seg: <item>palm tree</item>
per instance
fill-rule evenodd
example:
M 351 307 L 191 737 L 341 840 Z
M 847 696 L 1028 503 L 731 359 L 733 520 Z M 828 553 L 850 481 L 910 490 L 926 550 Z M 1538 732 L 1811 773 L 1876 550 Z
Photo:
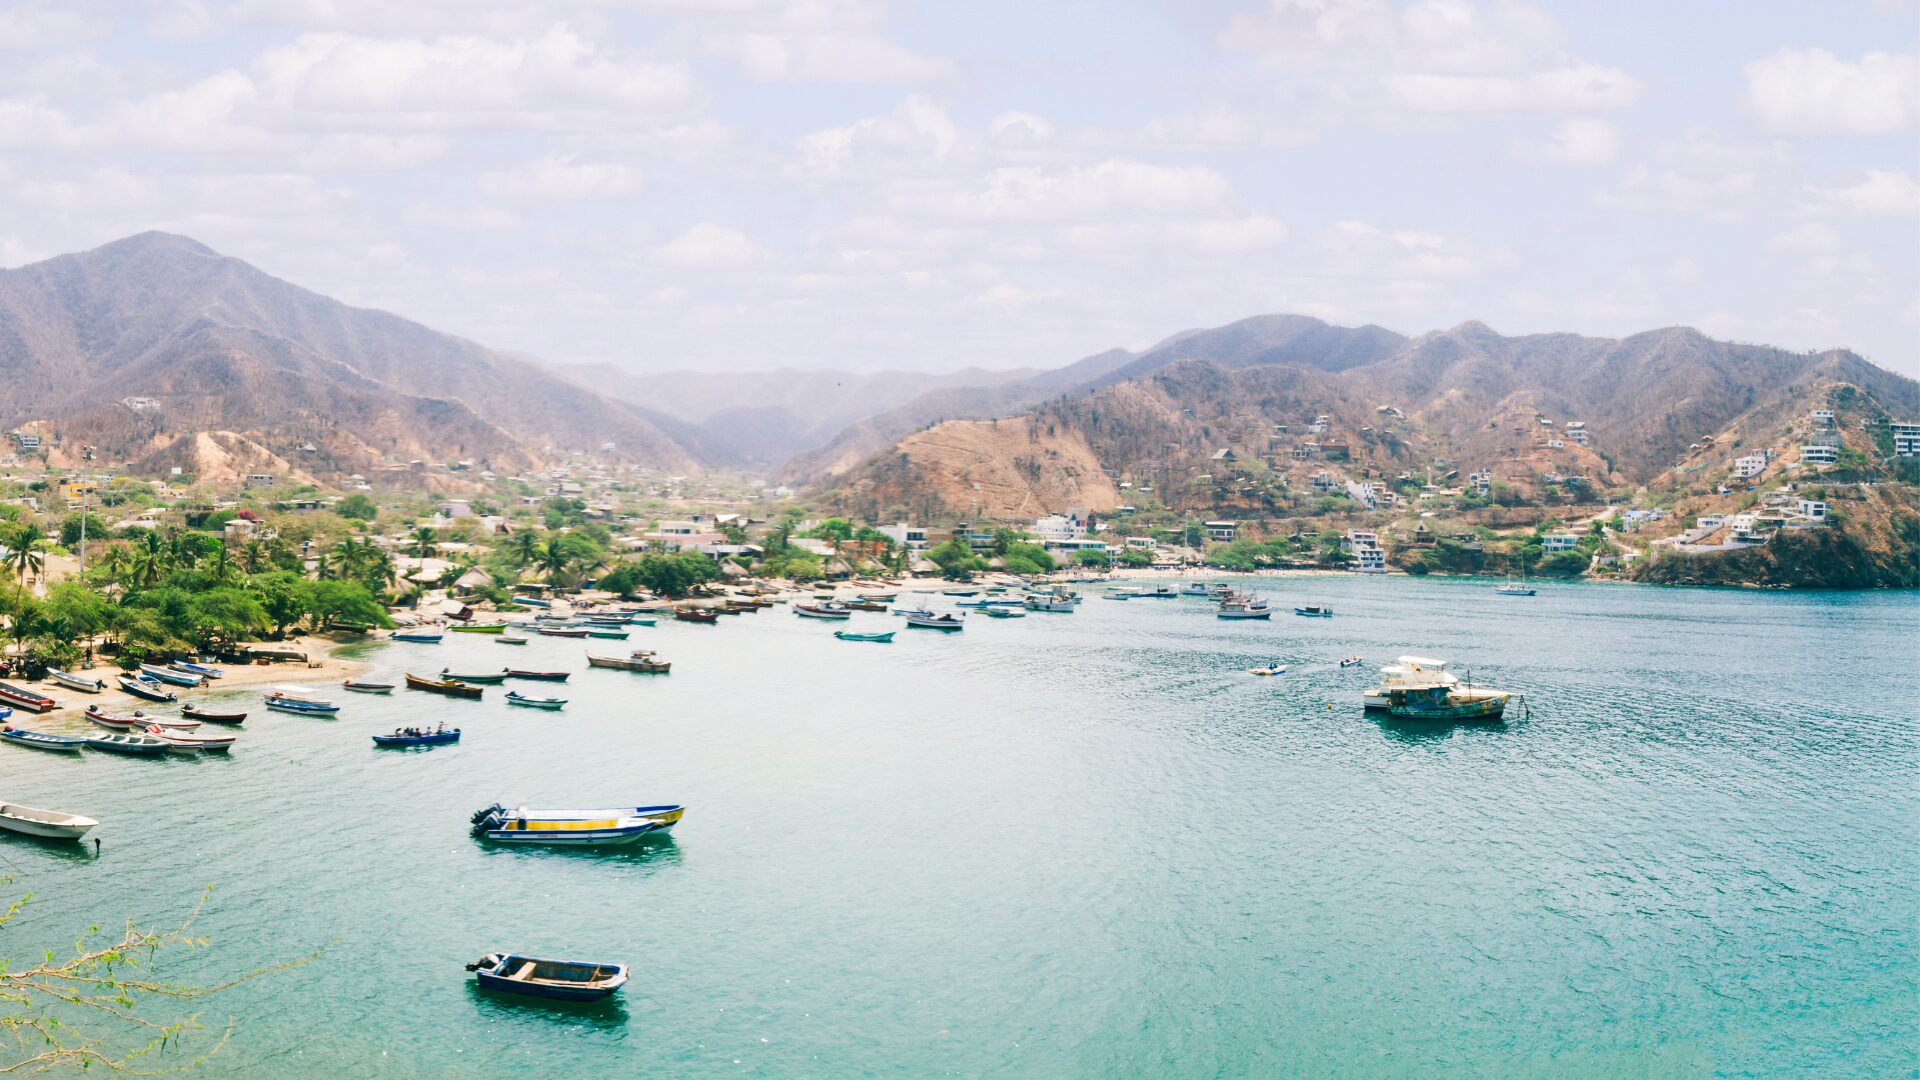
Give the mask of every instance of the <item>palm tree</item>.
M 271 561 L 268 545 L 260 539 L 249 539 L 242 547 L 238 559 L 241 568 L 250 574 L 257 573 Z
M 504 548 L 511 563 L 517 568 L 523 568 L 536 562 L 541 556 L 544 545 L 537 534 L 530 529 L 524 529 L 510 534 Z
M 550 538 L 541 548 L 536 561 L 537 568 L 545 574 L 549 582 L 556 584 L 568 574 L 576 558 L 572 545 L 567 542 L 566 534 L 557 534 Z
M 418 558 L 425 559 L 438 553 L 438 535 L 436 530 L 428 526 L 420 526 L 414 530 L 411 536 L 411 550 Z
M 29 574 L 38 575 L 44 570 L 44 556 L 40 550 L 47 537 L 37 524 L 28 523 L 17 527 L 9 541 L 4 563 L 15 572 L 17 580 L 23 583 Z

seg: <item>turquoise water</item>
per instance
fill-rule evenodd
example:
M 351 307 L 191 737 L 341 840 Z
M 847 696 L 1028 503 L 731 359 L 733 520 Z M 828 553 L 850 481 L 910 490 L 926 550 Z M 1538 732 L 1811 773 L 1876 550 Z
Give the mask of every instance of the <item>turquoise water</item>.
M 1202 600 L 1086 602 L 1076 614 L 970 621 L 964 634 L 903 630 L 891 646 L 836 642 L 831 626 L 776 609 L 705 625 L 636 628 L 631 639 L 675 661 L 667 678 L 585 669 L 582 642 L 544 638 L 517 649 L 477 636 L 367 650 L 380 673 L 501 664 L 575 669 L 561 715 L 401 692 L 389 700 L 344 694 L 337 721 L 255 712 L 230 760 L 71 759 L 0 745 L 5 798 L 102 818 L 103 858 L 6 838 L 0 858 L 36 902 L 0 942 L 12 957 L 68 942 L 85 923 L 178 918 L 206 883 L 220 887 L 200 926 L 213 948 L 168 966 L 179 977 L 211 977 L 325 948 L 319 961 L 212 999 L 208 1020 L 237 1025 L 214 1076 L 789 1076 L 1328 1077 L 1909 1075 L 1916 1067 L 1920 734 L 1915 593 L 1791 594 L 1552 584 L 1534 599 L 1496 597 L 1485 582 L 1355 578 L 1261 581 L 1276 603 L 1331 601 L 1336 619 L 1222 623 Z M 612 854 L 486 849 L 467 838 L 467 814 L 492 802 L 685 802 L 691 809 L 671 842 Z M 1415 728 L 1363 715 L 1356 700 L 1373 667 L 1405 652 L 1440 656 L 1530 698 L 1531 716 L 1496 727 Z M 461 965 L 496 947 L 634 965 L 623 1004 L 598 1011 L 521 1005 L 471 991 Z M 462 745 L 423 752 L 375 752 L 368 734 L 442 717 L 466 730 Z M 1253 678 L 1245 668 L 1276 657 L 1294 666 L 1285 678 Z M 888 615 L 860 614 L 852 629 L 898 625 Z

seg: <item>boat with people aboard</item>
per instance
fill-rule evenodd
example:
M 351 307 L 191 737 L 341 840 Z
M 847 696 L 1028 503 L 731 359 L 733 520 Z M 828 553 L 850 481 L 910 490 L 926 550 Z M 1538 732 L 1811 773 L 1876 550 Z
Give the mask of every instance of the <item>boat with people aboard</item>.
M 671 662 L 655 660 L 651 652 L 640 650 L 627 657 L 610 657 L 587 653 L 589 666 L 651 674 L 670 674 Z
M 10 724 L 0 725 L 0 738 L 12 743 L 37 749 L 59 752 L 77 752 L 85 746 L 87 741 L 84 737 L 61 735 L 16 727 Z
M 408 727 L 396 728 L 392 735 L 375 735 L 371 737 L 376 746 L 388 748 L 443 745 L 458 742 L 461 733 L 459 728 L 448 729 L 442 724 L 434 729 Z
M 53 699 L 11 683 L 0 682 L 0 703 L 36 713 L 46 712 L 58 707 L 58 703 Z
M 175 660 L 168 664 L 169 668 L 179 671 L 199 676 L 203 679 L 210 680 L 217 680 L 225 677 L 224 670 L 214 667 L 184 660 Z
M 451 679 L 439 679 L 422 676 L 411 673 L 404 673 L 405 685 L 410 689 L 435 693 L 450 697 L 476 700 L 483 698 L 483 687 Z
M 496 672 L 456 672 L 451 669 L 443 668 L 440 676 L 444 679 L 454 680 L 470 684 L 485 684 L 489 685 L 503 683 L 510 673 L 507 669 L 502 669 Z
M 556 711 L 563 708 L 567 703 L 567 699 L 555 697 L 538 697 L 523 695 L 510 689 L 504 696 L 509 705 L 542 709 L 552 711 Z
M 548 960 L 504 952 L 490 952 L 464 969 L 474 973 L 476 984 L 483 989 L 564 1001 L 589 1002 L 606 1000 L 628 982 L 628 968 L 623 964 Z
M 150 723 L 143 729 L 145 734 L 165 741 L 173 752 L 188 753 L 224 753 L 230 750 L 237 737 L 232 735 L 204 735 L 176 730 L 157 723 Z
M 383 682 L 347 679 L 341 683 L 343 689 L 353 692 L 371 694 L 389 694 L 396 688 L 396 684 Z
M 85 816 L 29 807 L 18 804 L 0 802 L 0 829 L 49 839 L 78 840 L 100 823 L 96 820 Z
M 791 606 L 796 615 L 803 617 L 832 620 L 846 620 L 850 618 L 850 611 L 844 606 L 835 603 L 815 604 L 796 604 Z
M 394 631 L 389 637 L 392 641 L 408 643 L 437 644 L 443 640 L 444 635 L 438 632 L 424 631 Z
M 848 641 L 887 643 L 892 641 L 895 631 L 868 633 L 863 633 L 840 630 L 835 630 L 833 636 L 838 639 Z
M 536 844 L 562 846 L 611 846 L 632 843 L 646 836 L 666 834 L 681 817 L 682 806 L 563 809 L 509 808 L 495 804 L 473 814 L 472 833 L 480 839 L 509 844 Z
M 933 629 L 945 631 L 958 631 L 964 629 L 964 621 L 960 615 L 949 613 L 934 614 L 930 613 L 909 613 L 905 615 L 908 627 Z
M 1360 656 L 1350 656 L 1339 661 L 1339 667 L 1346 668 L 1356 666 L 1364 662 L 1364 657 Z
M 175 694 L 165 689 L 159 680 L 143 673 L 128 672 L 120 675 L 117 681 L 122 690 L 137 697 L 156 702 L 172 702 L 178 699 Z
M 98 678 L 79 676 L 60 669 L 48 668 L 46 675 L 47 679 L 69 689 L 90 693 L 103 693 L 107 688 L 107 682 Z
M 161 682 L 196 689 L 204 683 L 204 677 L 183 671 L 176 671 L 167 666 L 141 664 L 139 670 L 143 673 Z
M 1285 675 L 1288 667 L 1276 659 L 1261 667 L 1250 668 L 1249 673 L 1258 676 L 1272 676 Z
M 506 673 L 509 678 L 517 679 L 556 682 L 565 682 L 570 676 L 570 672 L 562 671 L 546 671 L 513 669 L 509 668 Z
M 1394 664 L 1380 668 L 1381 683 L 1363 691 L 1362 698 L 1364 709 L 1388 709 L 1390 705 L 1390 690 L 1398 688 L 1429 686 L 1452 686 L 1458 683 L 1458 677 L 1448 670 L 1448 660 L 1401 655 Z
M 191 720 L 227 725 L 241 725 L 249 714 L 245 711 L 231 712 L 203 709 L 192 705 L 187 705 L 182 708 L 182 717 Z
M 1450 722 L 1501 720 L 1507 707 L 1518 695 L 1505 691 L 1456 685 L 1399 686 L 1388 691 L 1388 710 L 1394 718 Z
M 1299 616 L 1328 618 L 1333 617 L 1334 611 L 1330 605 L 1322 604 L 1310 604 L 1294 607 L 1294 613 Z
M 161 756 L 170 752 L 171 746 L 164 740 L 144 734 L 103 734 L 86 737 L 85 741 L 88 748 L 135 756 Z

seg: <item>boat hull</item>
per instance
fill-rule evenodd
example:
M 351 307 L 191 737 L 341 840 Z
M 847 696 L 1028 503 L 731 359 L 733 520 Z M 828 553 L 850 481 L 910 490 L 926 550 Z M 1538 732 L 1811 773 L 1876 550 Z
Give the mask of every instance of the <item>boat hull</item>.
M 32 732 L 17 729 L 10 731 L 0 731 L 0 739 L 21 746 L 54 752 L 79 752 L 87 743 L 87 739 L 70 736 L 60 736 L 39 732 Z
M 424 736 L 371 736 L 375 745 L 382 748 L 399 748 L 446 745 L 459 742 L 460 732 L 456 730 L 446 733 Z
M 477 985 L 486 990 L 558 1001 L 593 1002 L 605 1000 L 621 989 L 628 980 L 628 969 L 623 965 L 597 964 L 551 961 L 516 955 L 496 953 L 482 959 L 480 963 L 467 966 L 474 972 Z M 545 977 L 515 978 L 516 974 L 527 968 L 543 973 Z
M 86 817 L 36 809 L 15 804 L 0 804 L 0 828 L 17 833 L 51 839 L 74 840 L 81 838 L 100 822 Z

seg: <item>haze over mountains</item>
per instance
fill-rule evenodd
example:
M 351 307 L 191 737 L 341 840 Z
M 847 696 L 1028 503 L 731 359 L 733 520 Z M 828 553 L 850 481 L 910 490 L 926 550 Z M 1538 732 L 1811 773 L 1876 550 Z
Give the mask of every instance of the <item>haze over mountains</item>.
M 973 369 L 940 375 L 783 370 L 746 374 L 636 374 L 603 365 L 543 365 L 378 311 L 344 306 L 182 237 L 152 232 L 0 274 L 0 420 L 11 430 L 38 425 L 58 462 L 88 443 L 142 471 L 219 475 L 266 470 L 325 477 L 418 460 L 472 459 L 508 472 L 566 452 L 602 452 L 672 472 L 714 466 L 863 490 L 874 500 L 908 494 L 914 484 L 958 501 L 975 485 L 1004 487 L 1008 508 L 1021 511 L 1062 498 L 1097 503 L 1078 483 L 1025 483 L 1054 453 L 1078 475 L 1168 470 L 1227 445 L 1255 455 L 1269 450 L 1272 424 L 1324 414 L 1347 432 L 1378 428 L 1381 437 L 1353 449 L 1376 467 L 1405 466 L 1440 457 L 1466 464 L 1523 456 L 1510 417 L 1536 413 L 1584 421 L 1594 443 L 1564 461 L 1606 483 L 1640 483 L 1673 466 L 1699 438 L 1786 408 L 1816 382 L 1855 385 L 1895 412 L 1920 416 L 1920 386 L 1841 350 L 1809 353 L 1718 341 L 1680 327 L 1615 340 L 1558 333 L 1507 338 L 1476 322 L 1411 339 L 1378 326 L 1340 327 L 1300 315 L 1261 315 L 1218 328 L 1186 330 L 1138 353 L 1115 349 L 1051 371 Z M 1387 406 L 1403 415 L 1391 425 L 1375 422 Z

